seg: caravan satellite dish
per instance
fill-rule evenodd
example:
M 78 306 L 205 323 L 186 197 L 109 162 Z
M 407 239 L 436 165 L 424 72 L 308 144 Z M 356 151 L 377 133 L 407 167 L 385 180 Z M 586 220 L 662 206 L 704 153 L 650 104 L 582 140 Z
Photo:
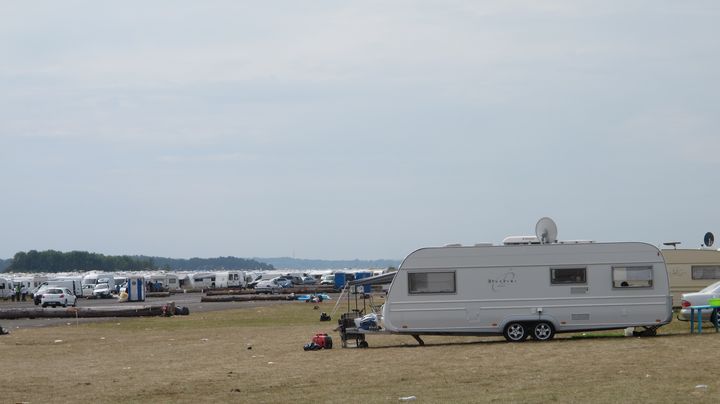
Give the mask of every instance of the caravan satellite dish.
M 547 217 L 543 217 L 537 222 L 536 226 L 535 233 L 539 241 L 543 244 L 549 243 L 553 243 L 557 242 L 557 227 L 555 223 L 551 218 Z
M 704 244 L 706 247 L 710 247 L 713 245 L 714 241 L 714 237 L 713 233 L 709 232 L 707 232 L 704 237 Z

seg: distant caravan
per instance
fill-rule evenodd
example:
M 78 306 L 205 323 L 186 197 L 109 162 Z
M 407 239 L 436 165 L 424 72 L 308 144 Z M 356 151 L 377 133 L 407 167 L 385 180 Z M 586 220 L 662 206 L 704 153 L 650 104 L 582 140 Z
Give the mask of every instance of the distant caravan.
M 670 291 L 673 297 L 673 303 L 674 307 L 680 307 L 681 301 L 680 297 L 684 293 L 695 292 L 715 282 L 720 281 L 720 251 L 708 248 L 701 248 L 697 249 L 663 249 L 662 253 L 666 263 L 669 275 Z
M 341 338 L 360 338 L 359 346 L 367 346 L 364 336 L 375 333 L 407 334 L 413 336 L 422 344 L 421 335 L 503 335 L 508 342 L 520 342 L 530 337 L 539 341 L 551 340 L 556 333 L 590 331 L 638 327 L 638 333 L 653 336 L 658 328 L 672 320 L 672 300 L 669 292 L 668 277 L 663 256 L 657 248 L 649 244 L 636 242 L 600 243 L 585 241 L 557 242 L 555 225 L 550 221 L 550 232 L 542 232 L 548 227 L 538 222 L 537 237 L 508 237 L 502 245 L 452 246 L 420 249 L 410 254 L 403 262 L 392 280 L 375 330 L 355 328 L 348 322 L 340 323 Z M 372 278 L 349 283 L 356 285 L 374 282 Z

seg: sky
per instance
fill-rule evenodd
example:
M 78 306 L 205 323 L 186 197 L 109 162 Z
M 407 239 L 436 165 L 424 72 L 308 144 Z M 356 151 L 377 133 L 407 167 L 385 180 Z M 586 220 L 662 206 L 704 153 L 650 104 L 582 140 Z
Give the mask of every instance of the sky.
M 325 259 L 400 259 L 419 247 L 501 241 L 505 236 L 534 234 L 536 220 L 547 215 L 556 221 L 560 238 L 606 241 L 682 242 L 683 247 L 698 248 L 708 230 L 720 237 L 720 23 L 720 3 L 713 1 L 421 1 L 133 1 L 65 1 L 1 2 L 0 20 L 0 259 L 28 250 L 87 251 L 112 255 L 145 255 L 181 258 L 226 256 Z

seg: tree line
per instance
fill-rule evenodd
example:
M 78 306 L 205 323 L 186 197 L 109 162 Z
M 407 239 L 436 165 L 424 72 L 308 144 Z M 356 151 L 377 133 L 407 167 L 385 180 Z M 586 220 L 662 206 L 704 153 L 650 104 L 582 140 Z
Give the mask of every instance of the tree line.
M 102 254 L 79 251 L 63 252 L 52 250 L 42 251 L 30 250 L 29 252 L 16 252 L 6 272 L 57 272 L 88 271 L 95 270 L 108 272 L 117 271 L 133 271 L 157 269 L 152 260 L 145 260 L 127 256 L 107 256 Z
M 82 251 L 61 252 L 53 250 L 41 251 L 32 250 L 27 252 L 17 252 L 11 261 L 5 272 L 22 272 L 31 273 L 44 272 L 51 273 L 58 272 L 89 271 L 93 270 L 106 272 L 123 271 L 137 271 L 162 269 L 167 270 L 186 270 L 195 271 L 225 269 L 268 270 L 274 269 L 273 266 L 255 260 L 232 257 L 180 259 L 140 256 L 112 256 Z
M 275 266 L 252 259 L 247 259 L 230 256 L 225 257 L 180 259 L 157 257 L 137 256 L 136 258 L 153 261 L 159 268 L 169 270 L 208 271 L 221 269 L 232 270 L 273 270 Z

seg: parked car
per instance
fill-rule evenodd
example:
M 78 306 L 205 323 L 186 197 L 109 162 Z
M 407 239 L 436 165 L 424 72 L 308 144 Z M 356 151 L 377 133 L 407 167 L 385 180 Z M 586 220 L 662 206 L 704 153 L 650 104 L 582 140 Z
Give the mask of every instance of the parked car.
M 35 305 L 39 305 L 41 303 L 41 299 L 42 295 L 49 287 L 48 285 L 42 285 L 32 292 L 33 296 L 33 300 Z
M 290 280 L 286 278 L 279 277 L 277 280 L 281 287 L 284 288 L 290 288 L 294 286 L 294 283 Z
M 297 275 L 285 275 L 280 277 L 288 280 L 294 285 L 299 285 L 303 284 L 303 279 L 301 276 Z
M 112 291 L 108 283 L 99 283 L 97 284 L 96 284 L 93 290 L 93 296 L 96 298 L 108 298 L 112 297 Z
M 323 285 L 334 285 L 334 274 L 326 274 L 327 275 L 323 275 L 321 278 L 320 284 Z
M 263 280 L 259 282 L 255 286 L 255 290 L 259 293 L 279 293 L 281 289 L 286 288 L 293 287 L 292 282 L 284 278 L 280 277 L 278 277 L 268 280 Z
M 262 281 L 262 275 L 257 275 L 254 279 L 250 280 L 248 280 L 246 287 L 250 289 L 254 289 L 257 284 Z
M 42 307 L 53 306 L 51 307 L 56 307 L 61 304 L 63 307 L 67 307 L 68 304 L 72 306 L 76 306 L 76 296 L 72 294 L 70 290 L 66 288 L 61 289 L 61 288 L 50 287 L 42 293 L 41 298 L 41 303 Z
M 305 276 L 302 278 L 303 282 L 301 282 L 305 285 L 312 285 L 316 284 L 316 279 L 310 276 Z
M 708 305 L 708 298 L 716 298 L 720 297 L 720 281 L 719 281 L 706 287 L 698 292 L 688 293 L 682 294 L 681 301 L 681 309 L 677 317 L 680 320 L 685 321 L 689 321 L 691 311 L 690 306 Z M 703 310 L 702 315 L 703 320 L 709 321 L 712 310 Z

